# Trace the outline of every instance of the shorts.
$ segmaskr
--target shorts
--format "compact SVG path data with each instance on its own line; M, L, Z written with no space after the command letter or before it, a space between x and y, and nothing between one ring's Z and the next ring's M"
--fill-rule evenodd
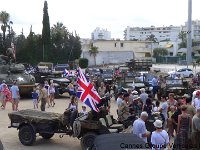
M13 98L13 102L15 103L19 102L19 98Z
M33 104L35 104L33 105L38 104L38 100L37 99L33 99Z

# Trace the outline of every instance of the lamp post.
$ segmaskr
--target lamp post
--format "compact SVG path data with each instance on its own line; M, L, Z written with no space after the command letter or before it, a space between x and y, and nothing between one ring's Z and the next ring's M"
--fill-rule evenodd
M192 39L191 35L192 25L192 0L188 0L188 15L187 30L187 65L189 65L192 61Z

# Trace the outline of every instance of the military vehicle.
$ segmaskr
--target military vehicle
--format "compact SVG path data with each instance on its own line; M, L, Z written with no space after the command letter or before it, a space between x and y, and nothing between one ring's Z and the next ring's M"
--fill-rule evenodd
M5 80L7 85L10 86L12 85L14 80L16 80L19 87L20 93L20 95L30 95L32 91L34 86L35 86L35 80L34 76L33 76L25 71L25 68L23 64L18 64L14 62L13 61L12 57L1 55L0 56L0 81L1 83L4 79Z
M177 96L180 97L184 95L185 94L191 94L188 82L186 80L180 79L174 79L169 77L167 78L166 79L166 87L164 88L165 94L166 95L170 94L168 93L173 93Z
M101 112L97 114L97 113L90 111L87 115L83 115L79 117L73 122L71 122L72 116L75 112L69 109L68 109L62 114L51 112L46 112L35 110L26 109L28 110L21 110L17 112L12 112L8 114L11 122L9 128L16 128L19 130L19 134L18 134L20 142L24 145L31 145L35 142L37 133L45 139L49 139L53 137L55 133L60 134L60 137L67 135L76 137L81 140L81 146L83 150L85 150L93 145L94 140L97 135L104 134L108 134L113 132L117 133L123 130L123 125L119 124L114 124L112 118L108 122L109 128L106 123L104 119L103 123L102 120L104 118L108 118L107 113ZM73 125L73 131L72 127Z
M152 60L150 59L131 59L130 61L126 62L126 66L132 71L150 71L150 70L152 66Z

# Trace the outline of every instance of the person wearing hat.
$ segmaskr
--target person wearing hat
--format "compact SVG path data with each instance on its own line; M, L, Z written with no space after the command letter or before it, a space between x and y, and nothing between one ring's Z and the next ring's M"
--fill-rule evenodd
M132 93L134 95L138 95L138 92L135 90L133 90Z
M194 106L196 110L200 107L200 91L197 91L196 94L196 98L194 99L193 106Z
M143 103L143 107L146 103L146 101L148 97L148 95L145 91L145 88L141 88L140 91L141 91L140 98Z
M138 95L134 95L133 97L132 110L131 108L132 114L136 115L134 116L139 116L142 111L142 104L141 106L139 100L140 102L140 97Z
M192 118L196 113L196 111L193 105L192 104L192 99L190 98L186 98L187 114L188 113L191 117Z
M83 115L87 115L88 113L88 111L86 109L86 105L84 103L82 106L82 110L80 112L80 116Z
M129 99L129 94L127 93L125 93L123 97L123 101L119 106L118 112L118 116L120 121L124 121L125 120L130 116L128 103Z
M164 130L163 131L162 125L162 121L160 120L156 120L153 124L155 125L153 126L157 129L153 132L152 133L151 138L152 150L167 150L167 145L169 142L169 137L168 133Z
M140 114L140 118L139 118L133 122L133 124L132 133L137 135L139 137L146 143L147 143L147 137L151 136L150 135L150 131L149 133L146 128L145 121L147 120L148 116L147 112L143 112Z

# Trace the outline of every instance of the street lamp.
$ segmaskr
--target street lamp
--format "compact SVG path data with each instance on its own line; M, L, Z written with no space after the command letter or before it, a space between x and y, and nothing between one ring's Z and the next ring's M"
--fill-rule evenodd
M187 64L189 65L192 61L192 51L191 53L192 49L192 39L191 35L192 25L192 0L188 0L188 15L187 30Z

